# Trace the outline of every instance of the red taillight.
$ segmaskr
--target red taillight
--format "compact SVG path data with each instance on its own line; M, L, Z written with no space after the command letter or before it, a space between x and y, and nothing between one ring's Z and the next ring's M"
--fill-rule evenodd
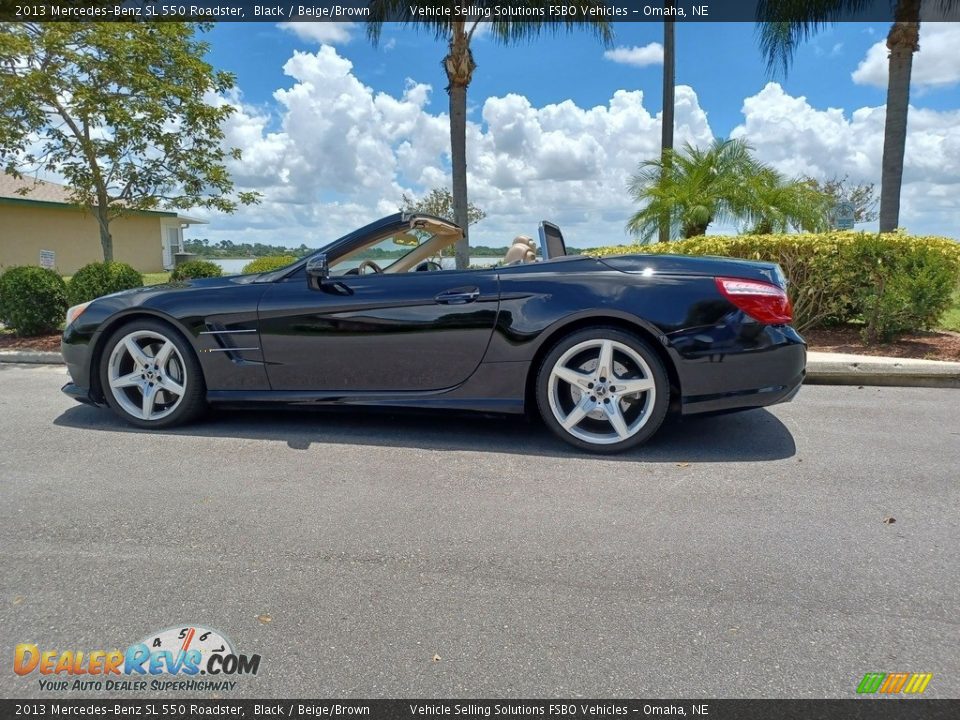
M760 281L723 277L717 277L716 284L721 293L734 305L754 319L765 324L787 324L792 322L792 307L787 293L777 285Z

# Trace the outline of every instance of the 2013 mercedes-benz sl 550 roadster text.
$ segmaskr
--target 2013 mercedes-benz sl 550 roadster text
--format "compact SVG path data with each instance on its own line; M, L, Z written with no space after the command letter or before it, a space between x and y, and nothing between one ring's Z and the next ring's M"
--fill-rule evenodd
M642 443L657 431L668 412L688 414L756 408L792 399L805 376L806 345L794 328L784 275L775 264L717 258L658 255L591 256L567 254L561 230L549 222L539 224L539 247L530 237L518 236L498 266L446 270L445 253L462 236L459 227L433 216L395 214L357 230L285 268L266 273L177 282L121 292L70 309L61 346L72 380L63 390L79 401L108 406L129 423L144 428L164 428L196 419L208 404L368 405L519 413L536 410L553 433L571 444L596 452L616 452Z

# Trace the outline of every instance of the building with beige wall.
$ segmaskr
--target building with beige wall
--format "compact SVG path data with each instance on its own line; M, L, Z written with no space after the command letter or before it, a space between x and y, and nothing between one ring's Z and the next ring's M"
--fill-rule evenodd
M91 213L69 203L67 187L58 184L0 174L0 271L12 266L25 265L52 265L61 275L71 275L84 265L103 260L98 223ZM183 227L204 222L172 212L130 212L113 220L110 225L113 242L114 259L129 264L141 272L157 272L174 267L174 254L183 250Z

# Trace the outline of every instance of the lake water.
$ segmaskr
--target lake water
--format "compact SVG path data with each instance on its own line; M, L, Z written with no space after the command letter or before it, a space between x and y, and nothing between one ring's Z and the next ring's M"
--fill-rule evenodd
M250 258L211 258L210 260L221 267L222 271L227 275L236 274L240 274L245 266L253 260ZM499 262L501 258L495 257L470 257L470 264L478 266L487 267L491 266ZM441 265L446 269L452 269L454 266L454 258L444 258ZM347 268L356 267L361 261L357 260L344 263Z
M211 261L221 267L224 274L240 274L242 270L253 259L247 258L212 258Z

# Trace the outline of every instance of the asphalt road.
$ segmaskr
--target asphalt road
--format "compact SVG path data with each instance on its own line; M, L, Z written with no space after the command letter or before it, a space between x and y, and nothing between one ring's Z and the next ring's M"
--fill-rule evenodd
M223 631L241 652L263 656L258 676L239 677L231 697L543 697L851 697L864 672L933 672L928 697L960 697L960 390L806 386L792 405L672 425L642 451L608 460L571 452L539 425L517 420L348 413L222 413L188 429L149 435L123 426L106 411L76 405L60 393L64 369L0 365L0 658L0 697L43 696L35 673L22 679L10 671L15 643L36 642L44 649L123 649L156 630L194 622Z

